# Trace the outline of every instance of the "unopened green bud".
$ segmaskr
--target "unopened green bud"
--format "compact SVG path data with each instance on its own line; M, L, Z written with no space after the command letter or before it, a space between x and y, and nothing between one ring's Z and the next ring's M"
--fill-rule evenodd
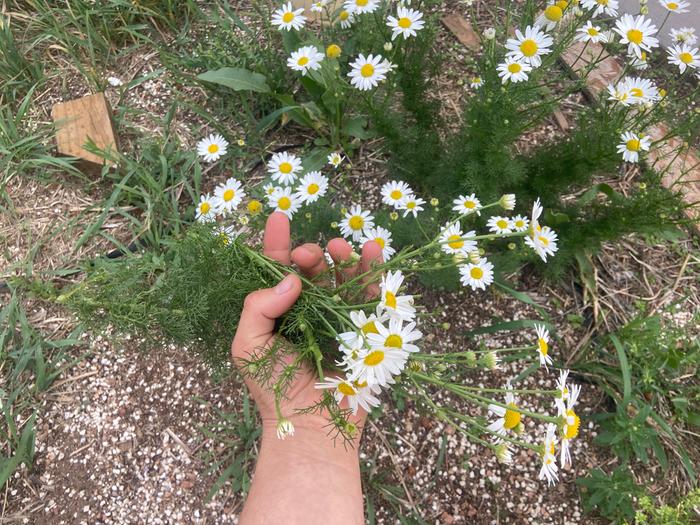
M444 322L441 324L441 328L444 330L449 330L451 326L452 325L448 322Z
M424 366L422 362L417 360L411 360L409 363L409 369L413 371L414 372L420 372L424 370Z
M434 197L430 199L430 204L435 207L439 205L439 199Z
M512 242L510 244L509 242L507 246L509 250L515 250L516 248L516 244Z
M488 352L482 355L481 363L484 367L490 370L494 370L498 368L500 360L495 352Z
M465 355L465 358L466 362L469 367L475 367L477 364L477 357L476 353L472 351L468 351Z

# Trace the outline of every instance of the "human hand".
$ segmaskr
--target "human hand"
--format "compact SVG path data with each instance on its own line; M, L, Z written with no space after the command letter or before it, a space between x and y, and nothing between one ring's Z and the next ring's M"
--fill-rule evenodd
M232 346L232 354L235 363L240 367L255 354L271 348L290 348L289 344L274 332L275 321L291 308L301 293L302 283L297 275L292 272L273 288L257 290L247 297ZM285 265L295 264L302 275L310 279L317 278L329 269L321 246L308 243L291 250L290 224L286 215L276 212L268 218L264 235L263 254ZM319 379L307 363L303 363L280 403L281 414L292 423L295 429L307 429L327 433L328 420L323 413L297 414L298 411L315 405L323 395L313 386ZM259 383L248 374L244 374L246 383L260 411L264 435L272 435L278 424L274 395L268 387ZM375 241L369 241L363 247L359 263L343 265L342 270L336 271L336 279L338 283L369 271L372 265L382 261L382 249ZM328 243L327 250L336 264L347 263L351 260L352 248L343 238L335 238ZM275 370L276 375L295 358L294 352L279 351ZM369 299L378 296L379 287L376 282L366 282L365 293ZM361 408L357 415L351 417L351 421L361 427L367 414Z

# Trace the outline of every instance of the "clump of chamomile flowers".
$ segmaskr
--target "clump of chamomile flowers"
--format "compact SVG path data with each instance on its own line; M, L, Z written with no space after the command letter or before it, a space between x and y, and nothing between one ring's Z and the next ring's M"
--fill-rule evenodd
M436 255L459 270L461 284L471 290L484 290L494 282L494 266L485 254L488 242L506 237L519 238L544 261L557 252L557 234L540 221L544 210L537 200L528 215L495 213L488 218L485 232L480 234L472 221L492 211L514 212L517 196L507 193L495 202L484 203L474 194L457 195L452 202L452 217L435 231L424 231L418 218L432 207L405 182L392 179L380 188L381 203L392 210L393 220L388 224L379 224L373 212L356 204L338 208L337 230L353 247L372 239L381 246L384 263L373 271L381 273L379 298L355 307L345 298L359 296L351 290L361 282L363 275L324 291L326 299L321 301L332 314L318 325L335 343L335 348L318 350L322 357L315 356L318 379L315 387L325 393L318 405L308 410L325 409L339 434L350 438L357 427L347 419L361 409L368 412L379 406L385 391L399 388L474 441L490 448L502 463L511 463L514 446L534 450L541 462L540 478L552 483L558 479L558 468L571 462L571 441L577 437L581 421L575 411L581 387L568 382L568 371L561 371L556 390L517 389L508 381L502 389L465 386L458 374L474 369L496 370L503 362L521 358L526 366L534 361L547 370L554 364L550 352L551 339L545 324L535 324L530 344L518 347L489 349L483 347L440 354L425 351L421 325L430 315L406 289L410 276L432 265ZM215 188L213 194L203 195L194 214L199 222L218 221L213 233L232 232L224 222L238 216L238 223L249 225L250 205L243 205L247 193L266 195L268 210L284 212L293 222L300 211L315 206L333 206L331 180L322 170L305 171L303 158L291 152L272 153L267 164L267 178L254 187L244 189L240 181L230 178ZM424 244L399 248L392 243L391 224L398 220L415 222L416 229L422 231ZM454 407L436 405L432 389L443 389L483 409L485 417L473 417ZM540 419L545 425L541 442L535 445L521 437L525 417ZM519 399L520 394L550 398L552 415L524 408ZM294 428L287 414L278 411L278 438L283 439L293 436ZM333 172L346 160L340 151L328 155L327 170ZM244 228L225 238L228 244L239 244L243 236ZM264 355L253 363L255 370L267 369ZM316 330L317 323L306 318L305 330ZM313 293L319 298L321 292L313 287ZM492 397L501 391L503 399ZM334 370L326 376L323 369Z

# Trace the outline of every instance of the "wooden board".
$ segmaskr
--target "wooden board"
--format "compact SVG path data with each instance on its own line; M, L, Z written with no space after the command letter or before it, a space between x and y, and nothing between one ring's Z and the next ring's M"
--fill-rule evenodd
M57 103L52 109L52 115L56 128L56 137L58 153L62 155L77 157L81 159L81 167L87 171L93 172L101 170L104 163L104 159L84 148L85 144L91 139L99 149L118 151L118 145L112 122L110 106L103 93L99 93L67 102Z

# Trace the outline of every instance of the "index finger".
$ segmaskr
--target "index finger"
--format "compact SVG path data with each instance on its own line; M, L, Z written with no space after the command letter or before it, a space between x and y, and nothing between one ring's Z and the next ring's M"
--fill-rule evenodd
M282 264L287 265L291 264L291 245L290 224L289 219L284 213L278 212L274 212L267 218L263 240L263 254L268 257L277 261Z

